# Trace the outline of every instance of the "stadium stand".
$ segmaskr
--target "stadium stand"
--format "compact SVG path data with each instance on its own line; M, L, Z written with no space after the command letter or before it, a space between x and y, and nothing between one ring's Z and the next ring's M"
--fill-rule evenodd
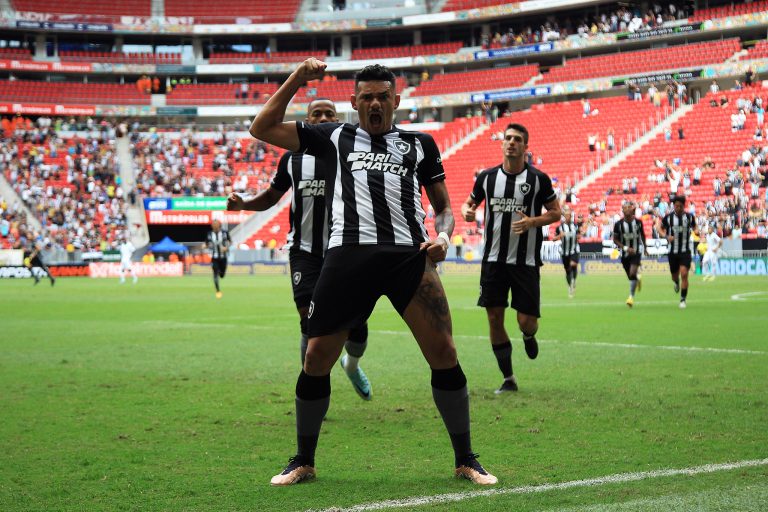
M617 72L624 76L641 73L682 68L689 68L702 65L722 62L741 49L739 38L729 39L667 47L668 48L644 50L581 58L567 60L565 65L551 68L543 77L542 83L553 83L608 76L616 76Z
M0 48L0 59L4 59L25 60L32 58L32 54L29 49L21 48Z
M245 94L242 90L242 84L189 84L177 85L166 97L166 104L171 105L218 105L252 103L263 103L269 95L274 94L278 87L277 83L250 83Z
M212 64L241 63L269 62L284 63L301 62L310 57L314 57L322 60L327 57L327 53L315 51L277 51L273 52L251 52L247 53L241 52L212 52L208 61Z
M519 87L539 73L538 64L463 72L439 74L433 76L430 80L423 82L413 91L412 96L422 96L446 94L461 92L501 89L512 87Z
M44 235L50 242L64 248L71 244L73 249L101 249L110 244L126 229L124 191L116 184L117 160L110 138L114 139L114 130L106 123L86 138L71 136L64 138L51 129L49 118L39 118L36 127L27 122L25 127L18 126L12 135L5 133L0 141L0 153L11 157L3 168L4 175L28 207L34 212L44 227Z
M448 42L446 43L440 43L420 45L367 48L362 48L352 49L351 60L385 58L412 57L423 55L454 54L463 46L463 42Z
M133 157L137 173L137 185L139 192L147 196L162 197L173 195L188 195L224 196L233 191L255 193L268 187L283 150L250 138L240 139L225 132L218 137L198 140L185 131L180 139L173 139L167 135L146 135L136 141L133 148Z
M165 0L165 15L172 17L193 17L196 23L232 24L247 20L254 23L288 23L293 21L301 4L301 0L233 0L226 3L225 10L221 4L196 0Z
M511 2L502 0L447 0L441 10L445 12L461 10L465 10L502 5L516 2L522 0L516 0L515 2Z
M746 60L762 58L768 57L768 41L764 40L762 41L758 41L753 48L750 49L747 54L740 56L740 60Z
M11 0L11 4L15 10L22 12L36 12L63 15L82 15L86 18L101 17L115 20L124 15L148 17L151 15L151 0L124 0L120 2L107 2L100 0L58 0L52 3L48 0Z
M110 52L86 51L75 51L61 50L59 56L61 61L73 62L109 63L132 64L181 64L181 54L175 53L132 53Z
M732 3L727 5L715 7L699 9L695 11L693 15L689 17L689 22L699 22L719 18L748 14L756 12L763 11L768 9L768 1L764 0L759 0L746 3Z
M500 117L486 133L471 142L453 156L444 160L446 179L452 205L456 208L465 201L472 189L476 173L483 169L496 165L502 161L499 135L510 122L522 123L529 130L531 151L534 164L560 183L574 183L573 175L581 175L583 169L597 166L597 153L589 150L587 139L590 134L599 134L603 139L611 128L615 132L617 143L621 134L633 133L643 125L657 122L657 108L646 102L628 101L625 96L592 100L592 110L599 113L584 118L582 104L577 101L534 106L528 110L514 113L507 117ZM457 219L457 232L464 234L476 234L477 227Z
M0 83L0 95L5 101L24 102L38 102L49 103L54 101L62 103L109 104L150 104L150 96L139 91L134 84L100 83L50 82L22 80L7 81L3 79Z
M668 169L672 169L677 173L678 193L686 195L699 213L709 211L717 215L729 207L736 215L735 223L745 218L752 199L746 196L752 191L748 188L750 168L736 164L744 151L754 146L762 148L764 142L753 140L757 124L755 113L747 113L747 120L743 130L732 130L731 115L737 112L736 102L740 99L754 100L757 90L729 90L723 93L710 94L674 124L669 133L662 133L636 151L617 167L580 191L576 210L585 215L599 211L618 212L624 199L653 204L654 196L664 201L668 200L674 179ZM743 180L737 192L726 195L725 181ZM624 194L625 180L637 179L637 193ZM717 196L714 191L713 182L716 177L721 179L723 195ZM699 185L693 183L696 167L701 168L701 180ZM726 106L719 106L720 97L728 98ZM745 233L745 238L754 236L755 223L751 233ZM684 139L680 139L678 128L683 128ZM703 165L709 159L715 166ZM736 170L743 176L737 179ZM646 227L650 236L650 223ZM713 99L717 106L712 106Z

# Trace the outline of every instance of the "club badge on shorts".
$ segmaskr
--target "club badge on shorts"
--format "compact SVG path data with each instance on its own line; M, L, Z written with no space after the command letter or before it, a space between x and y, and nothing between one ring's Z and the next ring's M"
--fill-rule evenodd
M298 285L300 282L302 277L302 273L300 272L294 272L292 278L294 285Z

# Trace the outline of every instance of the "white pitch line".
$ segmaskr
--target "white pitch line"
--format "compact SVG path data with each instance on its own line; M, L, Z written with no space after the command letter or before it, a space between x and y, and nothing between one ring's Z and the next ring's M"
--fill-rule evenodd
M764 459L746 460L727 463L711 464L679 469L665 469L640 472L622 473L589 479L575 480L557 483L505 488L497 488L429 496L425 496L383 501L357 505L347 508L335 507L321 510L320 512L360 512L439 504L462 501L476 498L515 494L535 494L553 491L585 487L593 487L611 484L632 482L665 477L682 476L690 476L753 467L768 466L768 458Z
M731 349L723 348L701 347L671 346L662 346L624 343L593 342L571 341L567 341L563 342L555 340L549 340L557 342L578 345L630 348L642 348L681 351L701 352L724 353L762 355L768 355L768 352L743 349Z
M735 294L731 296L731 300L736 301L745 301L749 299L747 298L763 295L768 295L768 291L757 291L753 292L750 292Z
M759 351L744 349L738 349L707 347L687 346L664 346L627 343L594 342L584 341L573 341L549 339L539 339L538 342L568 344L584 346L595 346L613 348L638 349L653 349L677 351L735 354L764 355L768 355L768 351ZM389 335L395 335L410 336L410 333L406 331L382 330L371 330L370 333ZM475 339L488 340L488 336L453 334L454 338Z
M609 301L601 301L579 302L577 299L566 302L544 302L540 305L545 308L564 307L594 307L617 306L624 306L623 300ZM635 306L650 305L664 305L677 306L679 303L679 299L661 300L647 300L638 299ZM725 298L721 299L698 299L690 304L709 303L730 303L732 299ZM451 310L479 310L483 308L474 305L472 306L451 306Z

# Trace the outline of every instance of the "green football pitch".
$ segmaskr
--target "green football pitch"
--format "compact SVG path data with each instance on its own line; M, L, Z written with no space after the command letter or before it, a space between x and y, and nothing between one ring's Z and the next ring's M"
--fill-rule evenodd
M288 488L271 488L268 483L294 453L294 388L299 369L299 328L287 276L228 276L223 282L223 299L215 299L211 278L143 279L136 286L111 280L60 279L53 288L45 281L34 288L30 281L0 281L0 510L154 511L435 510L530 511L765 510L768 502L768 283L765 278L720 278L708 284L693 278L687 310L680 310L668 276L646 276L634 310L626 308L627 280L621 276L580 276L576 299L568 299L562 275L543 275L539 359L527 360L512 322L515 370L521 391L501 396L492 393L502 381L489 345L484 311L476 307L477 276L444 276L460 360L470 385L474 448L484 465L500 479L491 491L454 478L451 445L430 395L430 372L406 327L384 298L370 320L369 348L361 364L373 384L373 401L360 401L338 365L332 374L333 396L317 450L317 481Z

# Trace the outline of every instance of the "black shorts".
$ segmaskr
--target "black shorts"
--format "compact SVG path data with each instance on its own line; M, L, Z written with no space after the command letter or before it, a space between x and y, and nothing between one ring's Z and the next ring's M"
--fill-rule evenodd
M563 265L566 270L570 270L571 263L579 263L579 255L580 254L576 253L569 256L563 255L562 258Z
M323 263L323 258L314 254L298 250L291 250L289 256L291 279L294 301L297 308L302 308L309 307L315 287L317 283Z
M675 254L669 253L668 258L671 273L677 273L682 265L690 270L692 259L691 253L683 254Z
M641 266L641 254L637 253L630 256L622 257L621 262L627 276L629 277L630 273L630 268L632 265Z
M405 311L420 283L425 269L426 253L414 247L370 245L372 246L340 246L328 250L314 292L309 312L308 333L310 337L322 336L353 328L363 324L371 314L377 301L382 295L386 295L401 316Z
M482 264L481 270L479 306L484 307L507 307L510 290L512 295L511 307L521 313L540 318L540 270L538 266L516 265L493 262L487 262Z
M212 258L211 263L212 268L213 272L219 276L219 277L224 278L226 273L227 267L227 257L223 258Z

